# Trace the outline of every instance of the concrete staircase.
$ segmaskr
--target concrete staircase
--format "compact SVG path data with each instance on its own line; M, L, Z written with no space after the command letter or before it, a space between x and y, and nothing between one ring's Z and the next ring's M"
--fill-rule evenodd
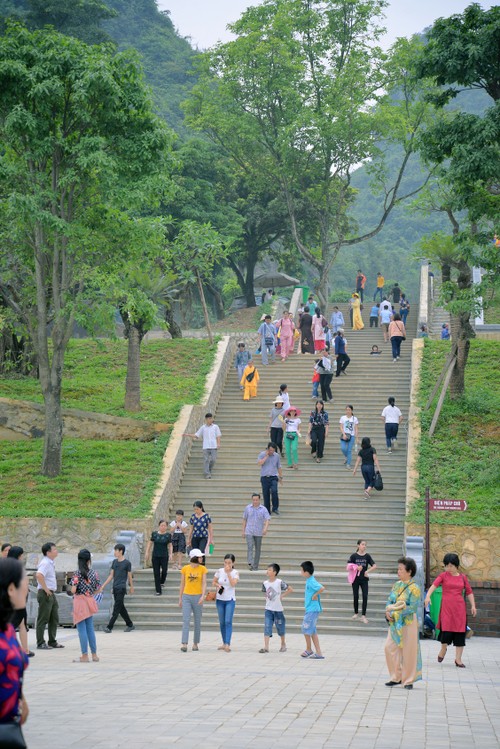
M441 293L441 281L439 277L434 277L434 284L433 282L434 291L433 295L434 301L432 304L432 311L429 328L429 336L434 339L440 339L443 322L444 323L450 324L450 315L448 311L442 307L437 306L436 301L438 300Z
M211 584L213 570L221 566L224 553L233 552L242 578L238 585L234 627L262 633L264 603L261 589L267 563L278 562L282 569L281 575L297 592L286 599L285 610L290 631L299 631L303 613L303 580L299 573L300 562L308 558L315 563L317 577L329 591L324 597L320 631L343 633L357 631L371 634L384 632L383 611L385 601L393 581L403 542L406 477L406 429L400 428L399 448L390 455L386 453L384 427L379 415L392 394L406 418L408 414L411 371L411 336L416 327L416 304L412 305L407 327L409 334L402 346L402 359L393 364L390 343L384 344L381 329L369 329L369 302L363 312L365 330L353 333L346 324L346 335L351 362L346 375L332 380L333 400L327 407L331 425L323 462L319 465L313 461L305 441L309 413L315 401L310 397L314 356L295 354L286 362L264 367L256 355L255 360L261 377L257 399L244 403L234 368L230 370L216 415L222 434L222 445L211 481L203 478L201 444L195 442L174 506L183 509L188 520L194 500L201 500L213 521L215 547L214 556L207 559ZM282 382L288 383L292 403L302 410L303 426L299 449L299 471L293 471L284 466L284 483L280 493L280 517L273 515L268 534L264 540L260 572L249 572L246 560L246 545L241 533L243 511L253 491L261 492L257 455L268 443L268 418L274 399ZM363 481L359 471L355 478L344 467L340 447L338 423L347 403L352 404L360 423L360 437L369 435L379 455L385 489L368 500L363 499ZM164 627L180 629L180 610L177 605L179 572L170 570L163 597L155 597L151 569L135 572L136 594L127 601L134 624L145 628ZM369 625L352 622L352 591L346 577L345 566L349 555L355 551L357 538L366 538L369 552L378 566L371 579L368 607ZM205 604L203 628L218 627L214 604ZM369 355L375 342L384 352L376 358ZM345 320L349 320L345 304L343 308Z

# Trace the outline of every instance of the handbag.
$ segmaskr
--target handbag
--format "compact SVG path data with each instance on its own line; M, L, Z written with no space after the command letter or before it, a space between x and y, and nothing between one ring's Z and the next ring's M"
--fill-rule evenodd
M76 624L79 622L92 616L98 612L98 604L96 600L93 596L79 595L75 595L73 601L73 623Z
M286 438L290 440L294 440L296 436L297 433L295 432L287 432L286 434Z
M27 747L20 724L14 720L6 723L0 723L0 749L27 749Z
M246 377L246 381L251 383L254 378L255 372L255 369L253 372L249 373Z
M381 474L378 470L375 474L374 485L375 490L378 491L382 491L383 489L383 482Z
M208 591L205 596L205 601L209 601L208 602L216 600L216 595L215 591Z

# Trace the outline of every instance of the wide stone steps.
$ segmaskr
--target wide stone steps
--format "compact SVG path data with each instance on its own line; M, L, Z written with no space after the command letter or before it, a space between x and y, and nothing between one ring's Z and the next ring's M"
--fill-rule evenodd
M345 575L327 573L320 570L315 574L327 591L322 597L323 610L320 621L320 633L359 634L385 634L384 611L386 600L395 578L374 573L370 581L367 617L370 622L366 625L351 619L353 614L352 591ZM135 594L126 598L126 607L137 628L178 630L180 635L182 624L182 615L178 603L180 573L176 570L169 571L163 595L158 597L154 595L153 575L151 570L141 570L134 573ZM266 578L264 569L254 572L240 569L241 578L236 591L237 600L234 617L234 637L237 638L237 630L255 631L257 640L263 635L264 599L261 590L263 582ZM294 592L285 599L284 606L288 632L299 633L303 616L304 580L295 570L288 570L284 567L279 576L294 588ZM219 626L215 602L205 602L201 630L218 630ZM214 569L208 563L207 590L211 586ZM121 628L121 619L116 626Z
M298 574L300 562L310 558L320 571L317 576L331 592L325 597L321 631L384 633L383 608L395 574L403 543L406 482L406 429L400 428L398 449L390 455L386 454L384 426L380 414L392 394L406 418L408 414L411 376L411 332L416 326L412 316L417 308L415 303L408 319L408 339L403 345L401 360L393 364L390 344L384 344L381 330L368 328L369 304L363 311L365 330L356 334L345 327L351 363L345 376L332 379L333 402L326 405L330 418L330 431L321 465L314 462L305 443L309 413L315 405L311 395L314 356L295 354L286 362L262 367L260 356L253 356L261 378L256 399L244 403L235 370L229 371L215 418L222 431L221 447L211 481L204 479L201 443L194 441L180 488L172 503L173 509L182 508L188 521L194 501L201 500L213 521L215 549L207 564L212 569L221 565L225 553L235 554L242 579L238 586L235 626L262 634L263 604L260 590L267 563L278 562L285 571L289 570L290 582L299 592L285 599L285 612L292 631L299 631L303 613L303 579ZM263 541L260 572L249 573L246 562L246 544L241 535L243 509L254 491L261 492L257 455L269 442L269 413L282 382L288 383L292 404L302 409L302 437L299 444L299 470L289 470L283 460L284 483L280 490L280 516L272 516L268 534ZM368 500L363 499L363 482L360 471L354 478L344 467L340 446L338 422L347 403L352 404L360 422L359 437L370 436L379 456L385 489ZM126 601L138 626L180 628L180 611L177 605L178 572L170 571L163 597L154 597L152 572L137 572L137 593ZM355 550L358 537L366 539L369 552L378 565L370 584L369 612L377 610L367 626L352 621L352 591L346 580L345 566L348 558ZM203 627L218 628L214 604L206 604ZM380 357L370 357L370 349L375 342L382 350ZM347 305L339 305L348 321ZM378 573L389 575L390 579L378 578Z

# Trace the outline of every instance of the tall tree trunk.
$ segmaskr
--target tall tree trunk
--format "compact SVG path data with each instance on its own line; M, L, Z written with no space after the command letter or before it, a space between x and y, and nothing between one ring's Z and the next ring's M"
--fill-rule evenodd
M174 319L172 304L165 304L165 320L168 326L169 333L171 334L172 338L182 338L182 331L180 327Z
M206 283L207 287L213 296L215 304L215 309L216 315L218 320L223 320L225 317L225 312L223 300L222 296L219 290L212 284Z
M450 324L452 338L457 344L457 358L452 373L450 381L450 398L454 400L461 397L465 392L465 370L467 363L470 347L470 339L475 337L475 332L470 322L470 312L463 312L457 315L451 315ZM462 259L457 265L458 271L457 284L459 291L466 291L472 287L473 280L471 267Z
M212 330L210 324L209 316L202 284L201 278L197 270L196 272L197 280L199 295L203 310L206 328L208 333L209 340L211 345L213 345L213 335Z
M140 347L142 338L139 329L131 323L128 332L128 352L125 399L125 410L132 412L137 412L141 410L140 399Z
M258 256L258 251L252 249L247 252L246 270L244 290L246 301L248 307L255 307L256 303L254 287L254 274Z
M317 289L317 295L321 310L321 311L326 317L326 314L329 296L329 285L328 270L323 269L320 276L319 283Z
M45 413L45 429L42 462L42 474L48 477L55 477L60 474L62 466L62 454L63 424L61 404L61 389L62 371L61 378L58 383L52 384L49 387L44 393Z

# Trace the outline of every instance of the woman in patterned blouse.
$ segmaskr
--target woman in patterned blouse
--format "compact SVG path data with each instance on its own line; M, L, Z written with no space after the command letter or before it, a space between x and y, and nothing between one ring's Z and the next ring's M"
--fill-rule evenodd
M98 606L94 596L101 586L98 576L91 567L91 554L89 550L83 548L78 555L78 569L73 576L71 590L74 595L73 610L73 621L77 628L82 656L73 662L89 663L88 649L90 644L92 661L98 662L96 639L92 614L97 613Z
M188 541L188 547L200 549L203 553L213 542L213 534L211 517L205 511L201 501L195 501L193 505L194 512L189 520L191 526ZM203 556L203 565L205 560Z
M28 707L25 699L22 694L22 686L24 671L28 665L28 657L19 646L14 629L10 621L14 611L25 607L28 590L28 581L23 566L18 560L11 558L1 558L0 563L0 723L18 722L22 725L28 717Z

